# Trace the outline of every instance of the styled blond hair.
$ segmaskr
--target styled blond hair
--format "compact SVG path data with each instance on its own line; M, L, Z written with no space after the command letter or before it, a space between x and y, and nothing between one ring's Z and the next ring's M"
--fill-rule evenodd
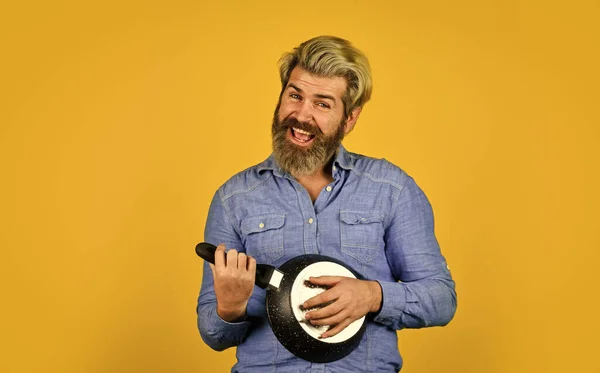
M285 53L279 61L279 68L282 90L287 86L292 70L296 67L300 67L312 74L324 77L342 77L346 80L347 88L343 98L345 116L349 116L353 109L364 106L369 101L372 91L372 83L371 70L367 57L347 40L332 36L318 36L302 43L291 52Z

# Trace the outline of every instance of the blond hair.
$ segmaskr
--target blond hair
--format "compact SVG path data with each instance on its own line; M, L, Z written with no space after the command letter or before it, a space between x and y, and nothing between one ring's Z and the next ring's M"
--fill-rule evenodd
M356 108L364 106L369 101L372 91L372 81L370 65L366 56L348 41L338 37L330 36L318 36L302 43L291 52L285 53L279 61L279 69L282 86L282 92L286 87L292 71L295 67L299 67L315 75L325 77L344 77L348 86L342 99L346 117Z

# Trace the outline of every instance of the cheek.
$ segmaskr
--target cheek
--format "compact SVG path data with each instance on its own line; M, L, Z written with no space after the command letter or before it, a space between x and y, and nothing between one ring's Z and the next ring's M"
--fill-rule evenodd
M330 136L337 132L340 121L330 117L331 116L326 116L328 117L320 118L314 118L317 120L317 124L323 134L327 136Z
M280 121L289 116L292 111L293 111L293 107L290 105L282 102L279 108L278 114L278 118Z

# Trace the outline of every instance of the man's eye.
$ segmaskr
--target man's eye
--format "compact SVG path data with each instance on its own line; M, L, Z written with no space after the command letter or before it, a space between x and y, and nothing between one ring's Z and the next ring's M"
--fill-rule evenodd
M300 99L300 95L293 93L289 95L291 96L290 97L294 99Z
M330 107L327 103L321 102L320 103L319 101L318 106L325 108L330 108Z

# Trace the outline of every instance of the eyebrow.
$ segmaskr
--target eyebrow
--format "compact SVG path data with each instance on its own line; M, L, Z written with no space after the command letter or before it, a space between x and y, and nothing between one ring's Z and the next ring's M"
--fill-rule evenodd
M328 99L332 101L335 105L337 102L334 96L323 94L315 94L315 97L323 99ZM292 83L288 83L290 84L288 86L300 93L303 93L302 89L301 89Z

